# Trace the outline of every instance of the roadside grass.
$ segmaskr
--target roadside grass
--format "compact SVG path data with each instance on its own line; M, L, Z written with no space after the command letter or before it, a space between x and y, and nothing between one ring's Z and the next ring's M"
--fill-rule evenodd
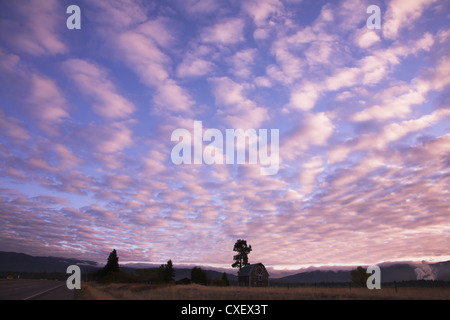
M396 292L394 288L388 287L377 290L370 290L366 288L362 288L308 287L295 288L277 287L254 288L240 287L226 287L204 286L195 284L187 285L159 285L110 283L112 284L101 284L94 282L83 282L82 287L82 298L88 300L357 300L361 299L365 300L380 299L387 300L396 299L403 300L407 299L418 300L450 300L450 287L438 287L434 288L420 287L400 287Z

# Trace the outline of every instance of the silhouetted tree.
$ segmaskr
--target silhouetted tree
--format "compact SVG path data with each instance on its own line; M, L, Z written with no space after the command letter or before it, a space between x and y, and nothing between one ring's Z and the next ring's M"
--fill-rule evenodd
M240 239L238 240L237 240L234 246L233 251L234 251L239 253L233 257L234 262L235 261L232 265L233 268L239 268L240 271L242 267L243 267L249 264L248 259L248 255L252 250L251 245L247 246L247 244L246 240Z
M227 277L227 274L224 272L223 271L222 277L221 279L225 282L225 286L229 286L229 281Z
M114 249L109 255L106 265L103 268L92 274L93 278L98 281L107 281L105 282L114 281L115 279L115 273L119 273L119 271L120 271L118 262L119 258L118 258L116 250Z
M174 281L175 274L175 270L173 268L173 264L171 260L168 260L166 267L166 277L168 281L169 282Z
M207 273L199 267L194 267L191 271L191 281L194 283L206 285L208 281L207 277Z
M351 273L351 278L354 285L358 287L365 287L366 285L367 279L368 279L370 275L367 273L367 269L365 269L360 266L359 266L355 269L351 270L350 275Z
M119 259L117 255L117 253L115 249L113 249L108 258L107 263L104 268L105 273L114 272L118 272L120 271L119 266L119 262L118 264Z
M166 283L172 282L174 281L175 273L174 269L173 268L173 264L171 260L168 260L166 265L161 265L158 270L160 280Z
M145 268L143 269L136 269L135 272L136 274L139 278L139 280L148 283L155 283L160 282L162 281L159 273L159 269L157 268Z

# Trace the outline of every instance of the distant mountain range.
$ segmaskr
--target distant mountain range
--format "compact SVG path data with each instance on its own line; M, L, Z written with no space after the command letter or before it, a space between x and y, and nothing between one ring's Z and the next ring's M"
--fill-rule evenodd
M33 256L21 253L11 252L4 252L0 251L0 272L2 271L32 273L66 273L67 267L70 265L79 265L82 274L88 274L94 272L103 267L92 261L86 260L71 259L59 257L49 257ZM123 265L120 265L120 268L129 272L135 272L136 269L147 268L158 268L160 265L144 264L127 264ZM175 280L191 277L191 268L175 268ZM206 272L209 279L221 279L223 273L215 270L208 270L203 268ZM237 276L229 273L226 274L229 281L237 281Z
M418 280L439 280L450 281L450 261L449 261L430 264L425 262L419 263L407 263L379 264L381 272L381 281L384 282L405 281ZM274 280L274 281L282 283L306 283L329 282L351 282L350 270L355 268L357 266L343 270L318 270L301 272Z
M30 272L41 273L50 273L54 272L59 273L66 273L67 267L70 265L76 265L80 266L81 272L89 273L99 269L99 267L96 262L86 260L70 259L58 257L47 257L31 256L26 254L13 252L4 252L0 251L0 271Z
M66 273L67 266L75 264L79 266L82 273L87 274L95 271L103 267L92 261L54 257L43 257L31 256L26 254L13 252L0 252L0 271L23 272L44 272L49 273L53 272ZM431 263L421 262L423 263L385 263L379 264L381 271L381 281L385 282L419 280L439 280L450 281L450 260L445 262ZM350 270L357 268L356 267L336 268L333 270L319 269L310 271L300 270L297 273L279 278L275 278L271 277L271 283L309 283L332 282L351 282ZM158 267L158 265L142 264L127 264L120 267L129 272L133 272L137 269L144 268ZM190 278L191 268L175 268L175 280L186 278ZM206 271L209 279L221 279L223 271L212 270L199 266ZM230 282L237 282L237 277L235 271L232 273L227 272L227 277Z

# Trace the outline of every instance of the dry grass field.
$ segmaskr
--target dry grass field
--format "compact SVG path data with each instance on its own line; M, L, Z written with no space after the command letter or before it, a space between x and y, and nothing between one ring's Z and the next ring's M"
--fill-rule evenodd
M394 288L383 288L379 290L370 290L366 288L328 288L324 287L288 288L275 287L257 288L233 287L223 287L203 286L194 284L182 286L172 285L123 284L101 284L90 282L82 284L82 295L83 299L92 300L309 300L307 299L318 300L324 299L331 300L386 299L412 299L421 300L425 299L436 300L450 300L450 287L425 288L417 287L403 287L399 288L397 293Z

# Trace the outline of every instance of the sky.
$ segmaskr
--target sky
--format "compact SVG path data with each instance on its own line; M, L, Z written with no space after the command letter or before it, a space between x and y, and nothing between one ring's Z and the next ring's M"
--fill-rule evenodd
M450 107L450 2L429 0L393 1L231 0L109 1L0 0L0 250L21 252L33 255L73 257L105 263L110 251L116 249L121 262L165 263L169 258L176 265L207 265L232 267L235 241L244 238L252 248L249 263L261 262L273 269L293 269L310 266L372 264L388 261L441 261L450 259ZM278 166L273 174L262 174L263 161L259 153L256 163L226 163L225 135L228 129L256 130L258 146L264 146L261 129L268 131L267 149ZM380 7L380 28L368 28L371 4ZM80 29L68 29L74 11L65 12L70 4L80 7ZM200 163L174 163L173 152L194 159L195 149L200 150ZM194 133L195 121L201 121L202 129ZM205 162L205 153L213 156L214 163ZM279 131L278 141L268 133Z

